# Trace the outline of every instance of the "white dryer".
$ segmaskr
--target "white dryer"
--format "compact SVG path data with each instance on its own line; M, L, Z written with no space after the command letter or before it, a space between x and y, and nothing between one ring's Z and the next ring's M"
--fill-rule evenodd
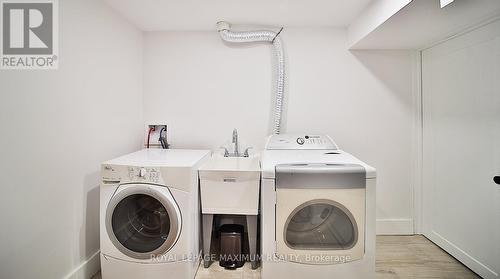
M375 278L375 189L376 173L374 169L346 152L339 150L337 146L328 136L318 135L276 135L270 137L262 154L261 224L262 254L262 279L282 277L287 278Z
M103 163L101 169L102 178L100 190L100 226L101 266L103 279L151 278L149 279L164 278L176 273L176 278L194 279L200 261L199 257L200 253L198 177L197 170L200 163L211 154L209 150L184 150L144 149Z

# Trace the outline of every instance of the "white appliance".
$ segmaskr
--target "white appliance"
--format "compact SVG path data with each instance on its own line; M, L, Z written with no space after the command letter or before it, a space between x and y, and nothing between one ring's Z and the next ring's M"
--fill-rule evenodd
M185 150L145 149L104 163L101 168L102 180L100 190L100 236L102 277L106 279L149 278L147 279L165 278L172 274L179 278L193 279L200 262L199 256L200 252L198 177L197 170L200 163L210 156L210 150Z
M270 137L262 154L261 223L262 279L275 278L357 278L361 279L375 278L375 198L376 170L346 152L339 150L337 146L327 135L289 135L283 134Z

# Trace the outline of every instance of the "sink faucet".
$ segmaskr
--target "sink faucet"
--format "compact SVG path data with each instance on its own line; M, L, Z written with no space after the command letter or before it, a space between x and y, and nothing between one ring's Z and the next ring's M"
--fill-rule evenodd
M249 149L252 149L252 147L247 147L244 152L243 157L249 157Z
M232 138L232 142L234 145L234 157L239 157L239 151L238 138L238 134L237 129L234 129L233 132Z

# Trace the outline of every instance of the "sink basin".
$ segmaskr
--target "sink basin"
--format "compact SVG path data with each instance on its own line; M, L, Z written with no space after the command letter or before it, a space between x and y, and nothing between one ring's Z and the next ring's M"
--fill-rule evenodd
M202 214L227 214L250 215L258 215L259 194L260 180L260 161L259 157L224 157L215 155L199 168L201 196Z

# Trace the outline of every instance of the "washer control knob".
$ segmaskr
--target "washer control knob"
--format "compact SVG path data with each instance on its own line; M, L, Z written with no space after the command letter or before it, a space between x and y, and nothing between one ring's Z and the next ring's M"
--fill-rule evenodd
M145 177L146 175L146 169L144 168L140 168L139 173L139 177Z
M305 142L304 138L300 137L299 138L298 137L296 141L299 145L303 145Z

